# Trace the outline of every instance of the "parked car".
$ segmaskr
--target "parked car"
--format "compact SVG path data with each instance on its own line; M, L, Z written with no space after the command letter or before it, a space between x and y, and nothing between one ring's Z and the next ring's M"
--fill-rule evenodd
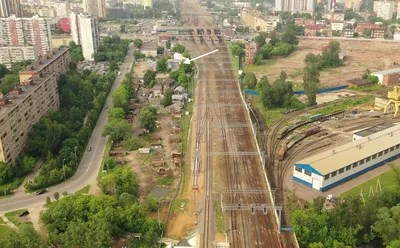
M108 109L108 105L104 107L106 108L104 109Z
M26 210L22 212L19 214L19 217L23 217L24 216L29 215L29 211Z
M89 146L87 149L87 151L91 151L92 148Z
M37 190L36 194L39 195L46 193L48 191L45 189L43 189L38 191Z

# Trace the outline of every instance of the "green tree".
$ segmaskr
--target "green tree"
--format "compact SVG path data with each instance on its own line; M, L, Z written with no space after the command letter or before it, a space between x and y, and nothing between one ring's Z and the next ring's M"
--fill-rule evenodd
M125 117L125 110L122 108L114 108L114 107L110 109L108 115L109 119L112 120L124 119Z
M49 205L50 205L51 201L50 197L48 195L46 198L46 204Z
M378 209L377 216L377 220L373 226L372 225L372 230L382 238L385 244L388 245L395 240L399 239L400 227L400 204L391 208L383 207Z
M103 131L103 135L110 135L111 139L116 141L120 141L130 136L132 126L131 125L128 121L124 120L112 120L105 126Z
M261 77L261 78L257 85L257 89L260 91L262 91L268 87L269 85L269 81L267 77L268 76L265 76Z
M18 232L11 229L6 229L0 236L0 247L5 248L12 248L16 247L21 248L44 248L49 247L48 240L42 239L40 235L35 230L32 225L27 224L23 224L18 227Z
M177 44L176 46L172 48L172 52L182 53L185 52L185 47L182 45L181 44Z
M106 159L104 169L106 170L110 170L114 168L116 165L117 167L117 164L112 157L110 157Z
M7 183L13 176L11 167L3 162L0 161L0 185L3 184Z
M374 84L378 84L379 82L379 78L377 76L373 75L369 75L367 78L367 80Z
M285 30L281 37L281 41L286 43L296 45L298 42L296 38L296 31L295 31L292 29L285 29Z
M7 74L10 72L4 64L0 64L0 78L2 78Z
M144 42L140 39L135 39L133 42L135 47L140 49L142 47L143 43Z
M117 166L107 172L107 174L103 175L100 180L99 183L100 188L102 189L104 193L116 196L117 197L124 193L128 193L136 196L138 187L137 181L135 176L129 167L125 167Z
M115 71L119 69L118 64L114 59L112 62L111 60L109 67L110 71Z
M144 81L144 85L148 88L152 88L156 83L156 72L151 70L147 70L144 75L143 79Z
M129 138L124 140L122 143L123 147L127 150L130 151L134 151L138 149L143 147L144 145L144 143L137 137L129 137Z
M0 84L0 93L1 91L4 95L7 94L17 86L20 84L18 74L6 74L3 78L1 83Z
M164 54L165 48L161 46L158 46L157 49L157 54Z
M257 79L254 73L250 72L248 73L246 73L243 80L244 87L248 89L254 89L256 87L257 83Z
M304 68L303 75L304 89L307 96L308 105L312 105L316 104L316 97L319 86L320 81L319 78L319 73L317 69L318 68L308 66Z
M173 101L172 103L172 93L170 89L166 89L164 92L162 103L164 107L171 105L172 105Z
M157 116L156 109L153 107L147 106L149 107L142 108L139 114L139 120L141 127L142 127L150 131L152 131L155 129L156 125Z
M265 45L266 44L265 39L266 41L267 34L265 33L260 33L259 35L254 38L254 41L261 47Z
M170 49L171 47L171 41L169 40L167 41L166 41L165 45L167 49Z
M157 211L159 208L159 204L156 198L149 194L149 196L148 194L144 200L144 206L146 210L146 211L151 212Z
M112 95L112 100L114 108L121 108L125 110L128 108L129 102L129 92L126 86L124 85L122 85L114 91Z
M168 67L167 58L165 57L158 59L156 63L156 66L157 72L166 73L168 71Z
M55 200L59 200L60 196L58 192L55 192L54 195Z
M71 57L72 61L82 61L84 60L83 53L81 45L77 45L75 42L71 41L69 44Z

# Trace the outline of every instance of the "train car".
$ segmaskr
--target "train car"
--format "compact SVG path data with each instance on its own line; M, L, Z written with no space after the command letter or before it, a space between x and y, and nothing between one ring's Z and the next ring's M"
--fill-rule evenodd
M287 149L287 143L285 140L284 144L282 144L278 157L279 161L280 161L284 160Z
M318 133L320 131L320 127L318 126L313 126L315 127L311 127L303 131L303 134L307 137L314 134Z
M308 116L307 119L308 122L312 122L320 120L323 116L322 114L315 114L317 115Z
M286 136L288 129L288 127L285 127L285 128L279 131L277 135L279 140L280 139L281 139Z

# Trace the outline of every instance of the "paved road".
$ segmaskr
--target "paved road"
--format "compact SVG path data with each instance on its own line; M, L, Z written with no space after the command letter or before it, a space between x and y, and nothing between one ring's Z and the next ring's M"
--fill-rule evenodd
M41 195L29 194L3 199L0 200L0 214L9 211L22 208L28 208L40 206L45 204L47 195L53 198L54 192L59 192L60 194L64 192L72 193L81 189L95 180L97 176L106 144L106 138L101 135L103 128L107 123L108 119L107 111L103 111L100 116L95 128L89 141L88 146L93 147L90 152L86 151L83 156L76 174L65 182L49 189L48 188L48 193ZM111 95L113 91L119 87L124 78L124 75L129 72L129 70L133 62L133 47L130 47L128 54L123 63L120 67L121 75L117 77L105 104L111 108L112 102Z

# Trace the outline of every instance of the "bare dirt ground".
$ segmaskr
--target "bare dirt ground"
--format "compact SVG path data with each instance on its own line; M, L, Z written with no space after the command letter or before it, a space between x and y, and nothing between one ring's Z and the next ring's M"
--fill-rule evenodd
M341 48L346 50L346 59L343 67L324 70L320 74L321 85L326 86L330 86L341 85L346 81L356 77L360 77L368 68L371 72L397 67L392 62L400 63L399 53L400 49L400 44L394 43L392 44L367 42L363 43L359 43L352 41L340 41ZM329 44L329 41L300 40L296 51L287 57L272 61L263 66L255 68L255 73L258 79L265 75L272 81L278 78L281 71L285 71L292 82L302 82L302 75L301 70L305 67L304 60L308 53L321 54L321 46Z
M147 66L145 61L141 62L135 63L134 70L134 78L143 78L144 75L147 70ZM157 79L164 79L169 77L169 74L167 73L157 73Z

